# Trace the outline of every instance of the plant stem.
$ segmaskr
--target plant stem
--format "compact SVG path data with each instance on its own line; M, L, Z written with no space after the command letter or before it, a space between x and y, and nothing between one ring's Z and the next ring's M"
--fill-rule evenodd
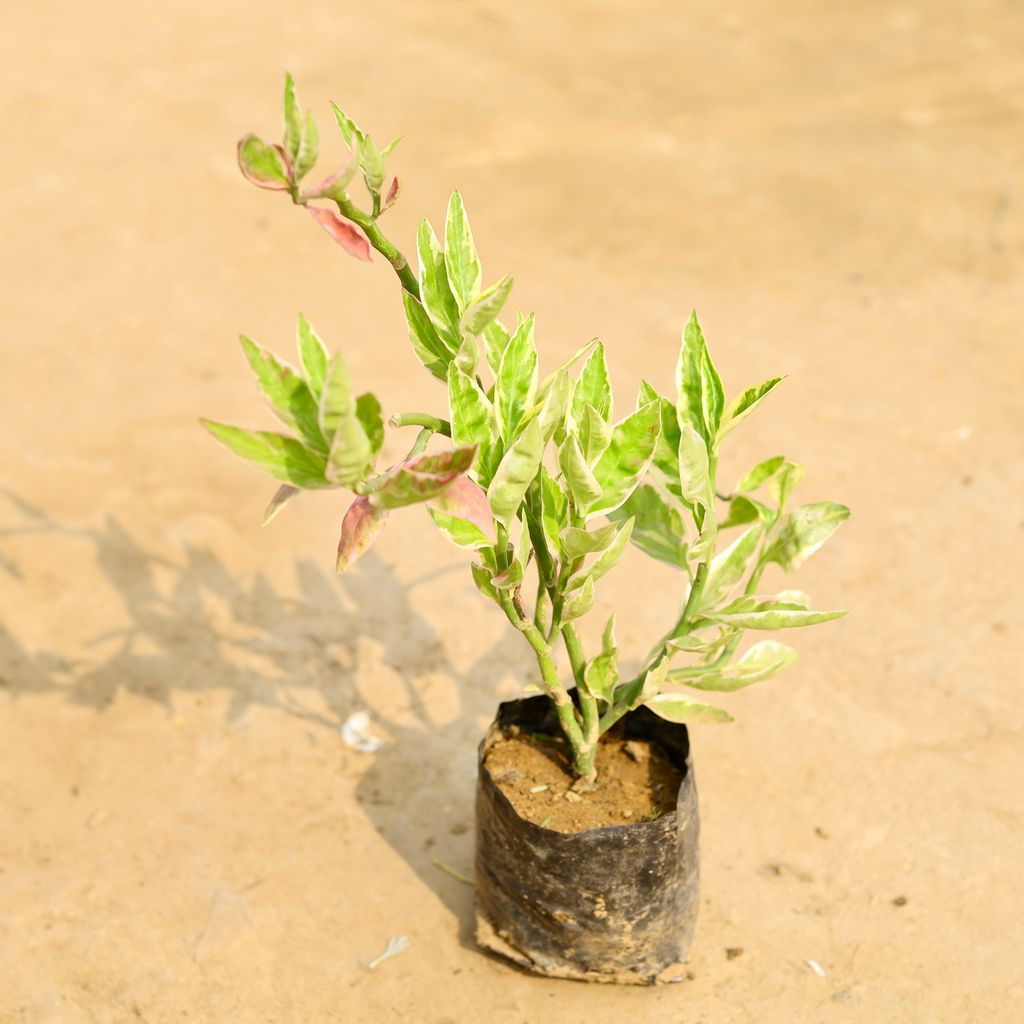
M342 215L362 229L371 245L390 263L398 276L404 289L419 299L420 293L418 282L410 267L406 258L382 233L371 216L362 211L347 197L335 200Z
M587 687L585 675L586 657L578 634L573 623L566 623L560 628L575 679L582 718L582 727L585 740L595 751L600 736L598 707L596 699Z
M406 457L406 459L411 459L425 451L434 432L428 428L423 428L418 434L412 447Z
M396 428L410 426L417 426L425 428L444 436L451 437L451 424L447 421L428 414L414 413L393 414L389 419L389 425Z
M511 623L522 632L534 650L542 675L542 685L554 704L562 730L574 754L573 760L575 764L581 753L585 753L587 745L576 716L576 712L569 694L560 681L550 647L536 626L518 613L510 596L504 592L499 592L500 603Z
M691 616L699 606L708 575L708 565L706 561L699 564L684 608L674 628L659 642L657 655L629 685L637 683L649 672L657 668L668 654L667 643L673 638L687 635ZM624 701L614 705L601 717L599 725L600 732L604 733L635 705L631 702Z

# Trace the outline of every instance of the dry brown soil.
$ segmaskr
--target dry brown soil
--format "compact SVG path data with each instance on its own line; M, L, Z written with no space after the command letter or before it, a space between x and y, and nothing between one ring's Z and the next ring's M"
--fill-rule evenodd
M575 785L564 743L518 732L496 741L487 751L484 764L498 787L508 798L520 816L533 823L559 832L576 832L591 828L625 824L655 818L674 808L682 778L680 772L657 744L640 739L626 740L609 735L598 746L596 765L599 779L592 789Z
M38 2L8 5L0 38L4 147L0 170L0 323L0 1020L5 1024L309 1024L613 1022L1010 1024L1021 1020L1024 929L1021 862L1024 755L1021 685L1024 309L1024 9L1010 0L640 2L219 3ZM439 221L453 186L464 193L489 280L514 270L518 305L536 312L547 367L596 334L606 342L623 411L644 375L668 389L681 326L695 306L731 392L782 372L786 383L722 454L724 482L780 451L809 465L802 500L841 499L855 515L799 576L820 607L850 607L849 618L793 636L803 660L784 676L727 698L736 724L693 731L702 823L702 903L688 984L648 991L596 988L528 977L472 948L472 890L436 865L469 871L476 746L497 704L535 680L528 647L476 593L462 557L416 512L393 516L377 549L345 578L331 571L343 498L310 494L263 531L258 522L273 485L214 445L196 425L199 415L270 427L234 338L240 330L287 355L300 309L390 410L443 408L443 396L410 356L390 268L355 263L284 199L246 186L234 167L233 142L245 130L276 131L282 69L292 69L336 159L327 101L337 98L381 139L406 136L394 158L404 189L387 227L408 248L420 215ZM638 659L676 611L678 581L634 552L602 582L594 622L617 609L624 664ZM373 756L345 748L338 725L364 707L385 747ZM391 936L406 936L406 950L368 970ZM386 454L399 455L410 439L391 435Z

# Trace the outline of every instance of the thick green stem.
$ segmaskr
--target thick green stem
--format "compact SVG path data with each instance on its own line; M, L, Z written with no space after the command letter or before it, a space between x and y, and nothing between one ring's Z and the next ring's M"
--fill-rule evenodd
M573 623L567 623L561 626L561 631L576 683L579 703L582 719L582 732L588 748L583 753L590 756L585 771L578 772L583 776L592 779L594 775L593 757L596 753L600 732L597 700L589 691L585 680L586 657L578 634Z

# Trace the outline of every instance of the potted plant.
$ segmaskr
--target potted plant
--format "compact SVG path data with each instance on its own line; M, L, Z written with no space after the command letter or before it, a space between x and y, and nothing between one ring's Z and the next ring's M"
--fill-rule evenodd
M731 692L772 676L796 659L792 648L768 638L739 650L746 633L825 623L844 612L812 610L803 592L761 593L762 573L772 564L793 571L821 546L850 513L843 505L823 501L794 507L793 494L804 470L780 455L763 460L724 494L717 473L720 446L781 382L776 377L727 399L695 315L684 326L673 397L643 383L634 407L616 419L604 347L595 340L545 374L540 373L533 315L501 320L514 283L508 274L486 287L463 202L454 192L440 237L425 219L417 233L418 272L381 230L381 219L399 196L399 183L385 171L395 141L382 148L336 105L332 110L350 156L342 169L311 187L303 183L318 157L318 134L312 116L302 116L291 77L286 78L282 144L247 135L238 145L239 167L255 185L285 193L355 258L385 257L398 276L413 352L442 388L441 411L383 415L378 398L353 386L341 354L331 354L307 320L298 318L299 365L295 368L243 336L243 350L269 404L290 432L282 434L203 421L219 441L281 482L264 515L267 522L302 491L346 489L354 496L342 520L336 567L343 572L373 543L393 511L420 505L443 535L466 552L474 583L532 648L538 666L537 695L503 704L480 748L477 811L478 939L482 945L542 975L646 984L677 979L691 940L696 912L698 807L686 725L732 720L726 710L685 693ZM613 615L594 650L586 651L580 629L602 580L630 545L679 571L679 611L635 672L621 678ZM417 428L407 455L392 466L377 465L387 424L396 429ZM358 206L352 189L358 178L368 198Z

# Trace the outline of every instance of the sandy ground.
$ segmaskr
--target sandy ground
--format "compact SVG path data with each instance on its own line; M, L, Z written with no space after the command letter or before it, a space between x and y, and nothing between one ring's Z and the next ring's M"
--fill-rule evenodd
M1024 776L1021 703L1022 399L1024 16L1016 3L633 2L362 4L40 2L6 11L3 38L2 488L0 515L0 1021L27 1024L95 1022L615 1022L1008 1022L1022 1019L1021 801ZM695 305L731 389L788 373L784 391L736 437L725 477L781 450L811 466L804 498L844 500L856 514L801 578L820 605L852 608L848 620L797 635L803 661L785 677L737 696L735 727L699 730L694 741L703 817L703 900L690 984L658 990L609 990L531 978L477 954L469 937L472 891L431 863L469 869L475 746L495 704L531 678L529 653L475 593L459 553L429 532L418 513L396 518L371 557L340 581L331 570L342 497L311 495L261 531L268 482L217 448L195 424L199 414L268 425L233 338L240 329L286 353L301 308L392 411L442 401L407 349L395 284L385 264L357 265L284 201L244 185L233 164L233 142L244 130L276 131L281 72L289 67L328 132L326 100L336 97L379 136L406 135L394 161L405 187L389 231L407 244L422 213L439 220L451 187L463 190L489 275L514 270L519 304L537 312L548 365L597 333L607 342L618 387L632 393L643 373L667 388L681 324ZM601 605L624 607L624 636L638 654L672 614L672 580L637 553L608 579ZM344 749L337 725L355 708L369 708L386 748L372 757ZM399 934L409 949L370 973L365 964Z

